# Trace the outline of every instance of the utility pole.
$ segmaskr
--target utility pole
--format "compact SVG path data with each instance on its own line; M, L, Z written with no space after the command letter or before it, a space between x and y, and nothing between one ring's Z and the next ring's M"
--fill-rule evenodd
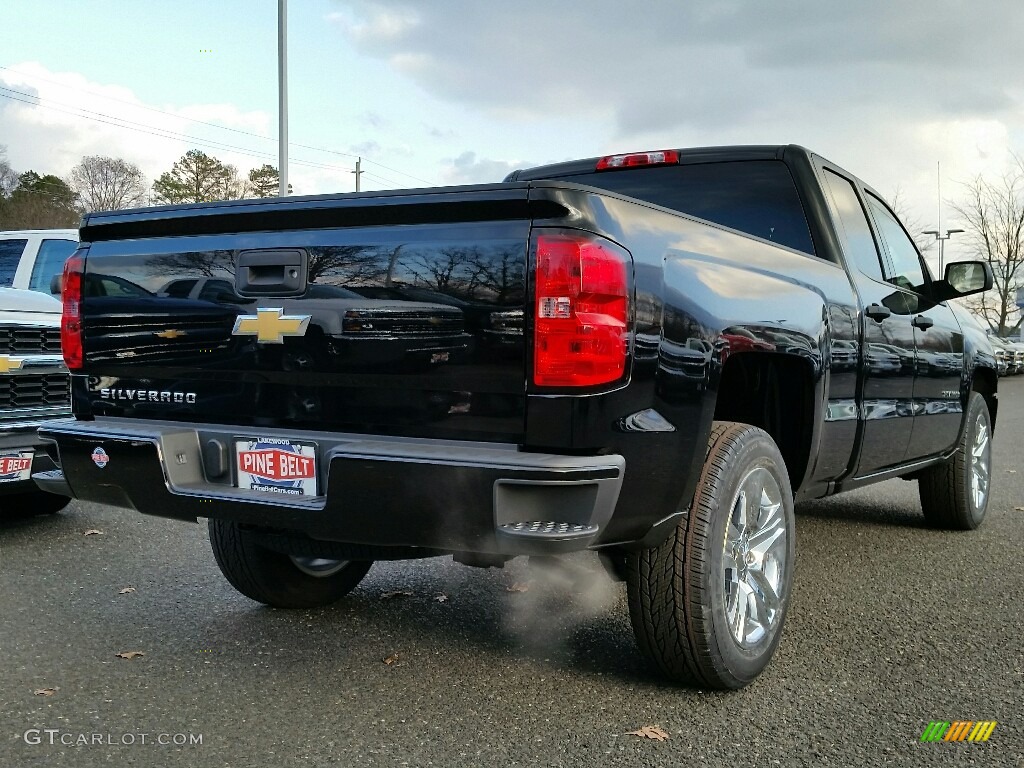
M942 235L942 209L941 186L941 162L937 160L937 214L938 226L936 230L929 230L923 231L923 234L929 234L934 236L938 244L938 270L937 279L944 279L944 245L945 241L949 240L952 234L965 232L963 229L947 229Z
M363 172L361 169L361 157L357 157L356 166L355 170L350 172L355 174L355 191L358 192L361 190L360 179L361 175Z
M279 196L283 197L288 194L288 120L287 109L288 105L287 94L287 0L278 0L279 23L278 28L278 74L279 96Z

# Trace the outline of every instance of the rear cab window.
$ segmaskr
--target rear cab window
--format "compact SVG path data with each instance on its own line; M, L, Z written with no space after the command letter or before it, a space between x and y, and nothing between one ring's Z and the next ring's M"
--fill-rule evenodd
M0 287L11 287L13 283L19 262L28 241L24 239L15 239L0 239Z
M794 179L787 165L782 160L732 160L608 171L547 176L543 178L586 185L642 200L737 230L811 255L815 254L808 224Z

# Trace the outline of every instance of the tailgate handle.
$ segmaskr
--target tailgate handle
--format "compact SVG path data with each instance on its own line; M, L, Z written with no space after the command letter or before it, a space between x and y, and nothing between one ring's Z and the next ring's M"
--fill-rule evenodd
M308 253L302 249L264 249L239 252L236 263L235 286L237 293L242 296L285 296L300 295L305 293L308 269Z

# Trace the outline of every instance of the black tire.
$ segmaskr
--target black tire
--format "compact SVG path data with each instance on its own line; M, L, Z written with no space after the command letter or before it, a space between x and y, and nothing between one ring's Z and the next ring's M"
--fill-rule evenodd
M0 497L0 510L4 516L12 518L29 517L40 515L56 514L65 508L72 500L68 497L36 490Z
M627 592L632 625L640 650L656 669L672 681L703 688L738 689L752 682L768 664L779 642L792 584L795 553L795 522L791 487L784 462L774 440L761 429L739 423L715 422L708 443L707 455L692 504L668 539L659 546L630 554L627 565ZM733 524L749 493L756 494L761 480L773 503L765 508L760 494L754 525L763 520L775 543L762 555L751 550L747 538L735 535L748 526ZM747 579L763 577L766 570L773 573L775 600L762 588L760 604ZM752 598L758 615L766 618L763 635L744 630ZM732 617L728 616L729 594L735 594ZM762 559L755 569L749 557L753 554ZM729 618L738 619L736 635Z
M981 524L986 514L990 495L992 430L990 414L983 396L976 392L971 392L968 402L964 432L954 456L948 462L924 470L919 477L919 495L926 520L932 527L950 530L974 530Z
M330 561L305 558L299 563L291 556L262 546L256 533L244 529L236 522L210 519L208 524L210 541L218 565L225 578L242 594L256 601L278 608L315 608L335 603L354 589L370 569L373 561ZM315 575L318 562L323 575Z

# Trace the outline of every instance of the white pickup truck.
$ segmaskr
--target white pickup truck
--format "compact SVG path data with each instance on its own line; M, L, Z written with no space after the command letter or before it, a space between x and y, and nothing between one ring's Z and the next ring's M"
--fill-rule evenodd
M0 232L0 515L34 514L56 512L67 504L68 498L39 491L31 479L31 473L54 469L53 463L42 449L35 430L46 420L70 416L69 379L62 357L60 339L61 303L51 293L52 278L61 272L64 261L77 246L76 230L31 230Z

